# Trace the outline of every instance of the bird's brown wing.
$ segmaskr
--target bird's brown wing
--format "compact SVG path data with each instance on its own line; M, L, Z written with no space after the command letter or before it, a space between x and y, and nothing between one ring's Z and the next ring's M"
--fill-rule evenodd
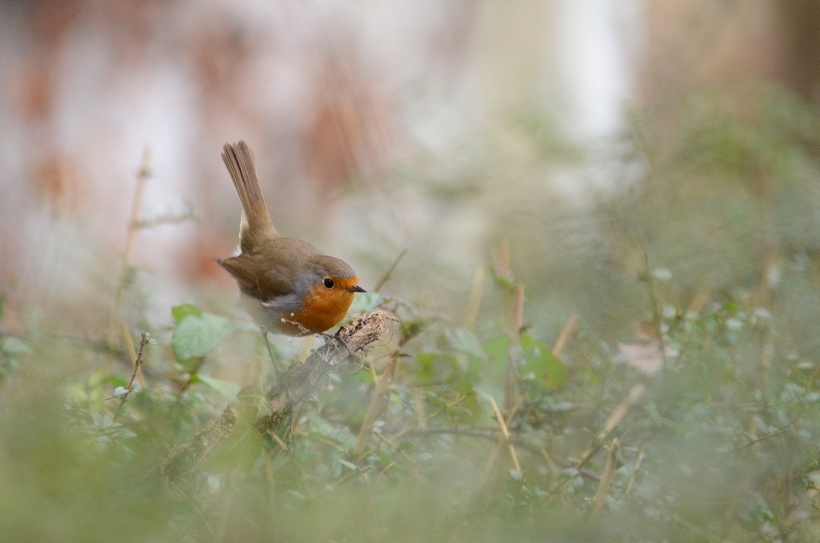
M261 257L243 253L238 256L219 261L217 262L232 275L237 282L240 289L247 294L262 301L268 301L281 296L291 295L293 280L287 266L282 267L268 261L261 265L257 260Z
M269 239L252 253L244 252L238 256L217 262L235 278L241 290L250 295L263 301L269 301L281 296L292 294L304 295L308 292L293 292L299 288L306 289L306 285L300 279L300 275L312 273L317 255L324 255L317 248L306 242L293 238L283 236Z

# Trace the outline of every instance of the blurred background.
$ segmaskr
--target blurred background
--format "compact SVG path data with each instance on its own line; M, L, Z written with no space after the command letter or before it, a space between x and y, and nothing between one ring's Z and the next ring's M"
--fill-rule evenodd
M544 541L817 541L820 536L820 391L820 86L820 0L346 0L0 0L0 489L0 533L16 541ZM245 139L253 149L269 208L278 229L352 263L364 287L372 291L396 264L380 291L403 321L362 363L335 372L280 430L282 442L238 424L220 465L204 464L161 488L147 476L236 399L236 391L264 372L268 353L241 310L235 284L213 260L234 253L241 207L220 156L223 143ZM145 388L125 397L140 332L151 332L157 344L146 343ZM294 361L299 345L279 339L273 347ZM506 422L490 410L492 397L505 409ZM498 439L508 423L512 442Z
M0 31L0 291L5 300L4 327L22 329L32 314L67 330L95 335L108 321L124 255L137 266L141 311L155 325L170 320L169 306L193 299L206 305L235 294L233 282L212 260L233 253L240 207L219 155L223 142L246 139L254 150L271 212L280 231L306 239L353 264L370 288L402 250L408 250L383 292L411 300L435 314L459 321L475 276L502 242L508 244L512 272L528 286L528 321L544 334L553 334L569 313L579 313L605 337L622 337L647 311L646 299L633 288L647 251L654 265L670 270L678 279L673 295L680 304L698 304L739 287L763 307L774 303L770 290L783 277L784 265L810 266L818 245L816 95L820 64L820 2L809 0L686 1L654 0L382 2L214 0L2 1ZM138 212L139 227L128 236L140 167L150 168ZM798 283L783 299L804 300L814 287Z

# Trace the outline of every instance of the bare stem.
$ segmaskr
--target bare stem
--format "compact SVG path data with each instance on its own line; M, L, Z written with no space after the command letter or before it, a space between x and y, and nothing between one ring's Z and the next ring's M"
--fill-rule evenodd
M574 314L569 317L562 330L552 349L553 356L560 357L574 334L580 321L580 316Z
M107 339L110 345L116 345L117 324L128 277L131 271L130 261L133 249L135 235L138 228L138 219L141 209L145 186L151 175L150 166L151 153L150 147L146 147L136 177L136 183L128 225L127 235L123 253L123 261L119 284L109 319Z
M590 517L593 520L597 520L600 516L610 487L615 474L615 468L620 448L619 440L616 438L612 440L609 453L606 460L599 485L593 500L593 505Z
M391 277L392 272L394 271L398 264L401 260L406 254L408 249L404 248L400 253L385 272L379 280L373 290L373 292L378 292L381 288Z
M301 403L319 390L323 378L331 371L336 370L352 357L366 353L372 343L380 339L395 322L395 318L380 310L358 316L352 324L341 327L334 337L339 341L332 341L314 350L304 363L291 365L264 394L270 413L260 417L252 424L259 433L272 433L291 417ZM158 472L173 479L191 471L201 464L225 439L236 426L235 405L229 405L219 417L195 434L189 442L176 447Z
M133 365L133 370L126 388L126 392L120 397L120 403L116 412L113 418L115 422L121 414L128 397L132 391L133 385L143 361L143 355L145 346L150 342L150 335L144 331L141 335L139 350Z
M491 396L489 401L495 417L501 431L504 441L505 441L514 467L517 472L523 474L517 455L506 424L503 417L494 400Z
M581 469L600 449L602 445L613 433L620 423L643 396L646 391L646 386L640 383L633 386L630 390L626 398L619 403L613 410L605 422L603 428L598 432L596 442L582 454L576 465L576 469Z
M505 389L504 406L510 420L512 419L513 411L513 406L518 403L519 395L518 368L518 348L520 345L520 337L523 324L524 286L519 283L515 283L513 291L514 296L513 298L511 332L511 346L509 358Z

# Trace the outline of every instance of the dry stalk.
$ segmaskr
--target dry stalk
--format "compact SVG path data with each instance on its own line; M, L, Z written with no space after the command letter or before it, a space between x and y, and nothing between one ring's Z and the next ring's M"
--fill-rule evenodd
M489 396L489 401L495 417L501 431L503 437L503 441L506 443L514 468L518 473L522 473L521 467L519 463L518 458L505 421L493 398Z
M514 414L513 407L519 403L518 363L517 352L520 345L520 337L523 324L524 286L518 283L514 285L513 312L513 318L511 328L511 344L505 388L504 404L505 410L510 415Z
M117 320L118 321L128 276L131 271L130 261L136 232L138 228L138 219L141 209L145 186L151 175L150 165L151 155L150 147L146 147L136 176L136 184L128 226L127 236L123 252L123 262L119 285L109 319L107 338L108 345L116 345Z
M610 414L603 427L598 433L596 442L585 451L581 456L575 467L578 469L582 468L600 449L604 441L608 439L620 423L634 406L644 395L646 388L644 384L640 383L633 386L630 390L626 398L617 405Z
M600 516L615 473L615 467L620 448L620 444L617 438L612 440L609 453L602 473L600 482L593 501L593 505L590 517L593 520L597 520Z
M141 335L139 350L133 361L133 370L124 394L120 398L120 403L116 412L112 420L116 421L121 414L128 397L131 393L134 381L138 374L143 361L143 355L145 346L150 342L150 334L143 332ZM130 336L127 337L130 341Z
M124 321L120 321L121 329L127 352L134 368L135 368L137 380L141 387L145 388L145 382L141 366L136 363L138 359L138 354L136 350L127 326Z
M624 493L625 495L630 493L634 485L635 480L639 469L645 457L645 447L642 447L632 469L632 473L629 480Z
M406 254L409 250L405 247L394 260L378 281L372 292L378 292L385 283L391 279L392 273L395 269L401 260Z
M552 349L552 354L556 357L560 357L574 334L580 321L580 317L574 314L569 317L557 339Z

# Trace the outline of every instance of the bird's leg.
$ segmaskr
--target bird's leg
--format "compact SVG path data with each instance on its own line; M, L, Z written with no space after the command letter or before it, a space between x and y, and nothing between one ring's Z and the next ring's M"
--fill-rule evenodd
M280 369L279 365L274 356L269 342L268 335L268 331L263 327L261 327L260 330L265 342L271 361L273 365L277 381L283 372L284 371Z

